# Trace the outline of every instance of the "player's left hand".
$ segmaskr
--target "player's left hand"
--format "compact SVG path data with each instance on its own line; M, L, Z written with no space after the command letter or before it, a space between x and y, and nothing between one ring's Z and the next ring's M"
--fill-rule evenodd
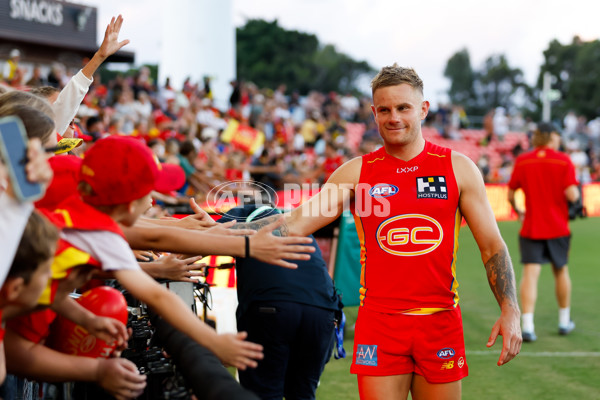
M511 309L512 310L502 311L501 315L494 325L487 343L488 348L494 345L499 334L503 337L503 341L502 350L497 365L501 366L507 363L515 357L520 351L522 343L522 336L519 318L519 313Z

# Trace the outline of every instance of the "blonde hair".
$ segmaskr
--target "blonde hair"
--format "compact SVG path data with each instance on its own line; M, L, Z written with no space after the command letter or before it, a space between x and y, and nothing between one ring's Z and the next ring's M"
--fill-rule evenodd
M374 94L377 89L385 87L394 86L402 84L409 84L412 88L418 90L423 96L423 82L414 69L410 68L400 67L395 63L391 66L383 67L377 75L371 81L372 94Z
M0 95L0 107L7 105L17 104L21 104L30 106L35 108L46 114L54 120L55 119L55 115L51 105L46 99L31 93L18 90L13 90Z
M3 106L0 106L0 117L11 116L16 116L20 118L25 128L28 138L39 138L43 145L45 144L55 132L55 124L53 118L40 110L30 105L16 103L14 104L7 104Z
M35 87L30 90L30 93L44 99L47 99L54 95L61 92L60 91L60 90L54 87L50 86L42 86L38 87Z
M49 102L42 98L30 93L16 90L0 95L0 116L6 116L13 115L17 116L22 120L26 130L28 138L38 137L44 145L48 139L55 133L55 114Z

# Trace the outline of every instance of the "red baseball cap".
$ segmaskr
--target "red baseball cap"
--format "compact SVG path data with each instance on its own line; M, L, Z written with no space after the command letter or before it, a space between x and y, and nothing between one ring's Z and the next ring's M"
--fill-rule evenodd
M169 123L173 121L173 120L163 113L162 112L158 112L156 113L155 114L154 121L156 126L157 126L164 123Z
M160 164L154 154L143 142L133 138L115 135L98 140L85 154L81 168L80 180L89 184L93 190L93 194L83 195L83 200L92 205L114 205L126 203L142 198L153 190L167 192L179 189L185 182L185 174L180 166L172 164Z
M82 158L72 155L51 156L48 160L54 174L51 182L47 188L44 197L39 200L35 203L36 207L53 211L60 202L70 196L77 193L77 187L79 180L79 172L81 168Z

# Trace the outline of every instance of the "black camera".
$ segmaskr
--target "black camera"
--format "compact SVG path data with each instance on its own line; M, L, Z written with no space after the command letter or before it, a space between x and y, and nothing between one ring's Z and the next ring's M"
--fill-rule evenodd
M577 217L582 218L588 217L587 216L587 211L585 207L581 198L574 202L569 202L568 208L569 212L569 219L574 221Z

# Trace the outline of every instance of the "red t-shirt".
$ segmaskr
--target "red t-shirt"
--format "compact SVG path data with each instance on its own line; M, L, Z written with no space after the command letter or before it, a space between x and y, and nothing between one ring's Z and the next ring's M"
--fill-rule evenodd
M355 204L353 210L361 246L361 286L360 293L361 305L371 310L388 313L428 314L457 307L458 299L455 267L458 236L461 218L458 208L459 194L451 159L451 150L426 142L424 150L410 161L404 161L388 155L384 148L363 156L360 182L355 191Z
M8 328L17 333L24 338L34 343L39 343L44 341L48 336L50 332L50 326L55 319L57 314L49 308L47 308L42 310L36 311L10 319L6 324Z
M565 194L565 189L570 186L578 184L575 173L575 168L568 155L546 147L540 147L517 157L509 185L514 190L521 188L524 192L526 213L520 233L522 237L533 239L551 239L570 235L568 224L568 204Z

